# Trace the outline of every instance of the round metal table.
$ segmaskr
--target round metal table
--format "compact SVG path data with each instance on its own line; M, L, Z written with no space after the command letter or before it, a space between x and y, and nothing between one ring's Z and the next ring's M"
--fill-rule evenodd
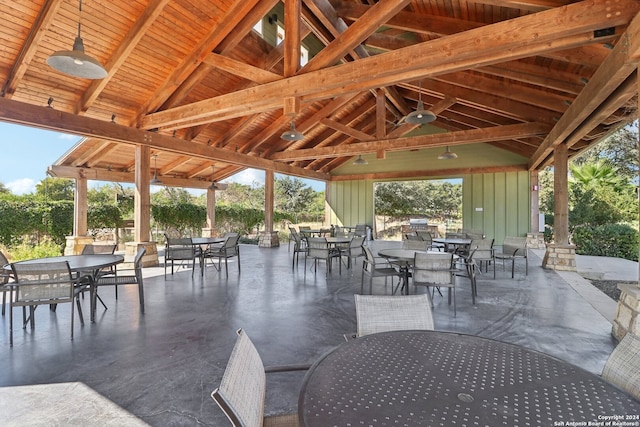
M124 262L124 258L122 255L102 254L92 254L90 255L71 255L50 257L25 260L16 262L15 264L46 263L49 262L62 262L67 261L71 272L88 271L96 271ZM10 268L10 264L6 265Z
M300 392L298 406L300 424L307 426L430 426L542 426L565 425L567 421L601 423L606 415L639 422L640 402L592 373L543 353L512 344L470 335L432 331L396 331L364 336L342 344L316 361L307 374Z

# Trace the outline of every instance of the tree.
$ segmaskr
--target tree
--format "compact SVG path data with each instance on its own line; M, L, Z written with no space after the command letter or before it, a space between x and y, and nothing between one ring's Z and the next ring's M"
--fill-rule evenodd
M602 160L613 167L615 167L620 175L632 181L637 180L638 174L638 123L637 121L613 133L602 141L578 156L572 162L578 165L589 163L595 163Z
M10 194L11 192L4 184L0 182L0 194Z
M314 200L316 194L313 189L298 178L283 177L285 178L275 178L275 187L274 191L275 195L275 208L283 212L294 214L308 211Z
M74 195L75 182L71 179L48 177L36 184L36 191L35 196L40 199L54 201L73 201Z
M572 163L570 165L571 178L574 182L578 182L588 188L605 187L610 187L616 190L621 190L627 185L629 180L620 174L617 168L610 165L603 160L599 160L593 163L584 163L580 164Z
M164 187L162 190L152 194L151 197L151 202L155 204L173 204L192 203L194 198L187 190L183 188L169 187Z

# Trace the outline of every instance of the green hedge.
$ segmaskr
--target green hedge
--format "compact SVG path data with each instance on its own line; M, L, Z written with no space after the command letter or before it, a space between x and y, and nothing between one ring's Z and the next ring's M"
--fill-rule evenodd
M579 226L574 229L572 236L572 242L576 247L576 253L582 255L606 256L626 259L634 261L638 261L638 247L639 239L637 230L626 224L607 224L598 226Z

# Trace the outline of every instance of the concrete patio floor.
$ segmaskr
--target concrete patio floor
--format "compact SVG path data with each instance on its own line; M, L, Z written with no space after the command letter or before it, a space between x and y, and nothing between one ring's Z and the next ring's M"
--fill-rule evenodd
M77 321L74 340L69 339L70 327L69 304L61 305L55 314L44 308L38 309L34 331L14 325L14 348L9 347L8 314L0 319L0 386L80 382L147 423L156 426L226 426L230 424L209 395L220 381L236 337L235 331L242 327L254 342L266 365L310 363L343 341L343 333L355 330L354 292L360 292L361 262L354 269L338 271L337 265L327 277L324 265L319 266L316 275L300 258L300 265L292 270L287 244L277 248L262 248L241 244L241 274L234 262L229 265L229 278L209 266L202 278L198 268L192 280L191 270L181 269L164 279L162 266L144 269L146 314L140 316L135 287L121 287L117 302L112 289L103 289L100 294L110 309L98 307L97 322L81 327ZM462 278L457 281L457 318L453 314L453 307L436 294L434 312L436 329L473 334L518 344L547 353L599 374L615 344L610 321L611 300L599 291L594 292L577 273L559 273L541 268L541 251L531 251L528 276L524 275L524 263L517 263L515 279L499 263L495 281L492 273L479 275L477 304L472 306L469 279ZM298 388L305 373L269 374L266 413L276 413L295 410ZM374 294L389 293L382 279L375 279ZM370 243L375 254L380 248L400 243L375 241ZM85 298L82 308L88 320L89 301ZM7 425L3 422L6 412L0 410L0 424ZM78 411L82 411L82 401L76 403ZM22 317L18 308L14 315Z

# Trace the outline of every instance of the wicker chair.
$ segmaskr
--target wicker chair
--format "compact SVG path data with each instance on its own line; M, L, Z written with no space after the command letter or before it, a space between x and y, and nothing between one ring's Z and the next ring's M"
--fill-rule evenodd
M454 315L457 315L456 309L455 292L455 275L456 271L453 265L453 253L415 253L412 272L413 283L415 287L420 286L432 287L432 296L437 288L439 292L442 287L448 288L448 301L450 305L453 295Z
M360 295L356 294L355 299L357 330L357 338L370 334L398 330L434 330L434 322L431 304L428 294L401 296L384 296Z
M265 368L258 352L254 345L241 328L237 331L238 337L219 386L210 394L234 426L248 427L277 426L281 427L298 426L298 417L297 413L264 417L264 407L266 392L266 372L282 372L308 369L309 365L282 367L271 370Z
M398 283L394 289L393 281L391 285L393 294L398 287L399 287L403 276L401 272L396 269L385 259L374 256L368 246L362 246L365 255L362 272L360 293L363 294L364 280L365 276L369 276L369 292L371 295L372 289L373 279L377 277L384 277L386 286L388 276L389 277L398 277L399 279Z
M92 311L91 316L92 322L95 318L96 303L99 297L98 292L98 288L104 286L110 286L129 285L134 284L138 286L140 310L143 315L145 311L144 300L144 292L142 270L142 259L146 252L146 248L142 247L138 251L134 259L134 267L132 270L120 269L113 273L109 273L100 275L95 279L91 285ZM106 305L102 304L107 309Z
M640 337L628 332L613 351L605 364L602 374L602 378L624 390L635 397L636 399L640 399L640 359L638 356L640 353Z
M31 313L27 319L23 309L23 330L29 322L33 330L35 324L35 310L38 305L48 304L54 312L57 304L71 303L71 337L73 341L74 323L74 299L76 299L80 321L84 324L80 303L76 298L80 289L76 286L67 262L18 263L11 264L15 281L13 285L12 297L10 299L9 327L10 331L10 346L13 346L13 306L29 307Z
M505 260L511 260L512 266L512 278L514 278L515 264L516 259L524 259L525 263L525 275L528 275L528 249L525 237L519 237L507 236L504 240L501 252L495 252L495 260L502 260L504 271L504 264Z

